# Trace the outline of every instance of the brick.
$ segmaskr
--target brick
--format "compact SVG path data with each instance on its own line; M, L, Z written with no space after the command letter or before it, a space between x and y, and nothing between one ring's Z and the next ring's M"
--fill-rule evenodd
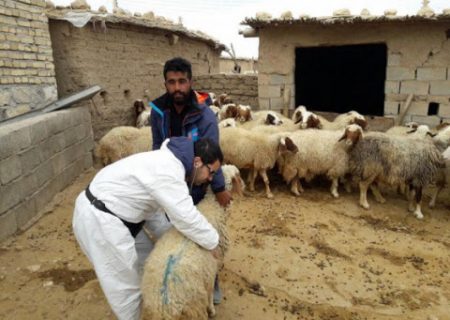
M269 84L272 85L281 85L286 83L286 76L282 75L275 74L271 74L270 77Z
M439 123L440 125L441 118L437 116L428 116L412 115L411 117L411 121L413 121L418 122L418 123L427 125L430 127L436 127Z
M279 98L281 95L281 91L279 86L265 86L265 85L259 87L259 97L264 98Z
M385 93L388 94L395 94L400 93L400 82L398 81L386 81L385 84Z
M408 111L408 114L414 115L418 115L425 116L428 114L428 110L429 104L426 102L416 101L412 101Z
M20 161L23 173L26 174L33 171L40 163L41 160L40 151L38 147L34 147L27 150L26 150L19 154Z
M36 177L37 186L39 187L45 183L53 178L55 173L53 170L52 162L51 160L47 160L46 162L40 164L33 173Z
M415 70L410 68L400 67L388 67L387 69L386 80L411 80L415 79Z
M420 94L424 95L429 93L429 89L430 85L429 82L423 81L402 81L400 85L400 93L407 94L416 94L420 95Z
M449 96L450 94L450 81L430 81L430 94L435 95L445 95Z
M19 179L12 182L8 184L0 186L0 213L5 212L13 207L19 203L23 198L23 179Z
M259 101L259 105L256 110L270 110L270 99L261 98L260 96Z
M42 186L39 189L33 196L36 202L36 210L37 212L41 212L50 202L53 198L59 191L60 184L57 180L57 176L55 178L50 180Z
M18 177L22 174L22 170L19 158L17 156L13 155L1 161L0 162L0 178L1 184L5 185L11 181Z
M449 118L450 118L450 104L440 104L439 106L439 110L438 114L440 117Z
M447 72L446 68L429 68L421 67L417 69L417 79L420 80L446 80L446 72Z
M13 235L17 230L17 225L15 212L13 211L9 211L11 212L7 212L4 214L0 215L0 241L2 241Z
M389 53L388 56L387 62L388 66L399 66L401 64L401 60L402 54L400 53Z
M36 217L37 213L36 206L36 200L33 198L28 198L16 207L12 209L15 213L17 225L17 228L22 230L27 226L28 226L31 220Z
M273 110L278 110L283 108L284 104L283 98L270 98L270 109Z
M400 103L399 102L389 101L385 101L384 106L384 115L398 115L398 112L400 107Z
M47 121L42 120L37 122L30 124L29 128L30 132L31 144L34 145L46 139L47 139L48 135L47 126Z

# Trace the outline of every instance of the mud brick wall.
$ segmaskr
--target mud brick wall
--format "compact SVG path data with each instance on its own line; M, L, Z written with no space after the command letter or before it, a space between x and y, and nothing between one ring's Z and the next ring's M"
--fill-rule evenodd
M223 93L228 94L234 102L245 105L250 105L253 110L258 110L258 79L257 75L229 74L212 74L208 75L194 76L194 86L197 90L209 92L214 92L217 96Z

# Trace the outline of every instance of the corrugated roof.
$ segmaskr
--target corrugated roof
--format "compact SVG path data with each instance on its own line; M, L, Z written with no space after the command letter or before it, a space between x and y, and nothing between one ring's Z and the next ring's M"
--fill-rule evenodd
M450 22L450 13L448 14L444 14L434 15L430 17L416 15L408 16L394 16L390 15L376 16L367 15L369 16L354 15L319 17L302 17L295 19L290 19L276 18L274 19L247 17L241 24L249 26L256 29L260 28L296 25L321 25L366 24L383 24L404 22L413 23L427 23L446 22Z
M215 49L221 51L225 49L225 45L201 31L194 31L188 29L181 24L177 24L162 17L156 17L152 18L120 15L111 14L109 13L105 14L97 12L89 12L92 16L90 22L102 21L116 24L120 23L134 25L158 30L169 31L177 35L185 36L192 39L204 42ZM47 18L55 20L66 20L65 15L69 12L86 12L85 10L59 9L46 10Z

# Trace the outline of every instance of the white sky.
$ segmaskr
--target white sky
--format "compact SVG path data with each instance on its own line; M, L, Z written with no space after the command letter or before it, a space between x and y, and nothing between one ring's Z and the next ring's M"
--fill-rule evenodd
M422 0L305 0L301 1L295 0L117 0L119 7L134 12L144 12L152 11L157 15L177 21L180 16L184 26L193 30L201 30L229 47L232 42L233 44L237 57L258 58L258 38L245 38L238 34L238 30L246 27L239 24L247 17L254 17L256 12L263 11L270 13L274 17L278 17L283 12L290 10L295 18L302 14L307 14L311 16L331 16L333 11L337 9L347 8L354 14L359 14L363 8L367 8L372 15L382 15L386 9L397 9L397 15L413 15L419 10L422 4ZM450 8L450 0L430 0L429 6L437 13L441 13L443 9ZM107 7L109 12L112 12L112 0L87 0L93 10L103 5ZM51 0L56 5L69 5L73 0Z

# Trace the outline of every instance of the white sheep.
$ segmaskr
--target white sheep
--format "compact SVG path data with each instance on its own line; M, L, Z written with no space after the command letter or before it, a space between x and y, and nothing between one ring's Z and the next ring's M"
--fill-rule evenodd
M152 148L152 138L151 127L145 126L139 129L131 126L120 126L112 129L100 139L95 150L95 156L101 163L104 166L119 160L130 155L141 152L150 151Z
M395 186L406 184L411 188L409 210L414 211L414 215L419 219L423 218L421 207L422 191L424 187L434 180L438 172L439 168L443 166L443 159L438 149L429 141L419 138L415 139L401 136L393 136L378 132L370 132L363 135L361 131L361 137L349 152L349 170L353 177L359 182L360 194L359 204L366 209L370 208L367 198L367 190L373 184L384 183ZM377 188L371 188L378 202L384 202L384 198L379 193Z
M347 125L354 124L358 124L364 131L367 127L367 121L364 116L353 110L339 115L332 121L325 120L325 118L307 110L305 106L298 106L295 110L292 116L292 119L296 124L299 123L302 129L310 128L314 128L330 130L339 130L344 129Z
M154 320L159 319L208 319L208 316L215 316L213 301L213 292L215 276L223 263L223 257L226 251L228 243L226 228L226 222L227 214L224 208L220 206L212 192L208 191L204 199L197 205L198 209L218 231L220 236L219 245L222 257L217 261L208 250L204 249L185 237L173 227L169 230L157 241L155 246L145 263L141 287L143 300L142 318ZM241 193L238 189L241 182L238 169L223 165L222 169L226 183L226 188Z
M219 129L224 128L232 127L236 127L236 120L232 118L228 118L219 122L218 125Z
M150 107L145 105L143 101L141 99L137 99L136 101L135 99L134 105L136 116L136 127L139 128L150 125L149 120L151 111Z
M295 152L296 147L289 138L286 138L284 133L278 133L269 135L265 135L247 130L237 127L229 127L220 131L220 144L224 157L224 162L232 164L240 168L251 169L248 180L250 191L254 191L254 182L258 173L264 181L267 198L274 198L270 189L269 182L267 175L267 170L273 168L279 155L287 149Z
M430 209L435 207L437 198L442 189L446 187L450 181L450 145L450 126L443 126L433 138L434 143L440 151L443 157L445 162L445 166L439 170L435 182L436 188L432 194L429 204Z
M418 137L426 138L427 137L432 137L435 135L431 133L430 128L426 125L413 125L413 127L401 126L394 126L387 130L385 134L394 135L400 135L413 137L417 138Z
M362 132L362 128L355 124L347 126L343 131L318 130L310 129L296 131L289 135L293 142L298 148L298 152L294 153L286 152L283 157L281 172L286 182L291 185L290 189L292 193L298 196L303 190L299 180L302 178L309 180L318 175L326 175L332 182L330 191L334 198L339 197L338 188L338 184L339 178L343 178L348 173L348 154L347 150L352 147L359 137L358 132Z
M240 127L249 130L259 126L280 126L285 125L281 131L291 131L289 126L294 126L293 122L281 114L275 111L256 111L258 112L253 112L252 116L252 120L247 122L241 123ZM296 128L291 128L294 129Z

